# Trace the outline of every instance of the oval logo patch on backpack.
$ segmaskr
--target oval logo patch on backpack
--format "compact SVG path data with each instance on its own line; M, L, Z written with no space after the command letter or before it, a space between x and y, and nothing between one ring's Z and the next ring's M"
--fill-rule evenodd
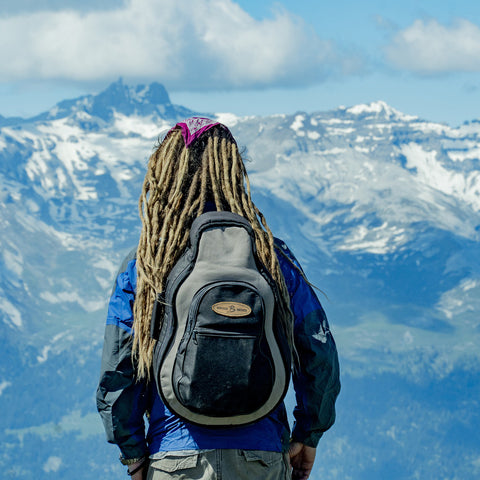
M157 299L152 315L151 334L156 340L153 362L153 373L160 396L169 410L189 422L208 427L225 427L249 424L267 416L281 403L287 391L290 378L290 353L279 323L277 301L279 293L275 283L257 257L253 228L245 218L229 212L208 212L197 218L192 225L189 245L169 274L164 295ZM161 319L158 312L163 312Z
M235 318L238 317L243 317L249 315L252 311L251 307L247 305L238 302L228 301L224 301L216 303L212 307L212 309L215 313L229 317Z

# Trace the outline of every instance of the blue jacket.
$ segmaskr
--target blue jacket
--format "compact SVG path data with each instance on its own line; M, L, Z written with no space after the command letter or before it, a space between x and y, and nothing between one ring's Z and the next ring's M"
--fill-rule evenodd
M123 459L137 458L165 451L194 450L230 448L250 450L285 451L288 447L290 432L284 403L266 418L248 426L241 427L216 429L201 427L186 423L168 411L158 394L155 384L135 381L134 369L131 358L133 313L136 285L136 269L135 250L125 260L117 276L108 309L100 379L97 391L97 406L105 427L108 442L119 445ZM295 422L291 436L294 440L316 448L322 433L333 425L335 418L335 402L340 389L338 357L336 347L323 309L317 297L301 273L300 266L294 256L282 241L276 240L277 254L291 300L291 307L295 320L294 334L300 365L293 373L293 383L296 397ZM144 423L148 417L148 428Z

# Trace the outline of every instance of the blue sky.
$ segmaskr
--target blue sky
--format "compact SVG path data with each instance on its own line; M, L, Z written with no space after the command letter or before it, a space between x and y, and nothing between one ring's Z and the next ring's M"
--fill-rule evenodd
M230 112L242 115L322 111L381 99L400 111L430 120L457 125L472 119L480 119L480 2L469 0L336 1L308 0L259 1L254 0L47 0L7 0L0 5L0 116L30 116L49 108L62 99L99 92L121 76L128 85L158 81L166 86L173 102L201 111Z

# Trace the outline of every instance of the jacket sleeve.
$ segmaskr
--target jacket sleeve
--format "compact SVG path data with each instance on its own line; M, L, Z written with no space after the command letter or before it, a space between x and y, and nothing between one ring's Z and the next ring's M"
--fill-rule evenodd
M296 405L294 412L295 421L292 433L292 439L312 447L316 447L323 433L331 427L335 420L335 403L340 390L339 366L337 350L325 313L315 293L306 280L298 262L290 251L282 241L276 241L276 247L280 250L279 261L289 292L291 300L291 307L294 317L294 337L295 345L298 356L298 363L293 373L293 383L295 391Z
M126 460L143 457L147 452L144 417L147 403L147 395L145 383L136 380L131 358L132 342L133 307L136 285L136 269L133 251L124 262L117 276L109 304L105 332L100 379L96 395L97 407L104 425L108 442L116 444L120 449L122 458Z

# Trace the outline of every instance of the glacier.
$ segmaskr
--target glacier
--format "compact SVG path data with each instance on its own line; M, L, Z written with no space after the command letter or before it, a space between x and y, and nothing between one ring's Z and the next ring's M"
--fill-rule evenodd
M338 401L337 422L321 441L312 479L399 479L477 478L480 474L479 406L480 390L480 121L472 120L454 128L400 112L381 101L329 111L242 117L229 113L195 112L172 103L162 84L127 86L120 79L98 94L61 102L49 111L29 119L0 117L0 317L3 349L0 370L1 441L0 464L6 478L88 479L99 475L109 480L124 474L115 447L107 444L94 402L107 302L114 275L124 255L137 241L140 225L136 206L147 161L162 130L193 114L213 116L229 126L244 151L253 197L275 234L284 240L300 260L311 282L325 293L319 293L339 348L343 388Z

